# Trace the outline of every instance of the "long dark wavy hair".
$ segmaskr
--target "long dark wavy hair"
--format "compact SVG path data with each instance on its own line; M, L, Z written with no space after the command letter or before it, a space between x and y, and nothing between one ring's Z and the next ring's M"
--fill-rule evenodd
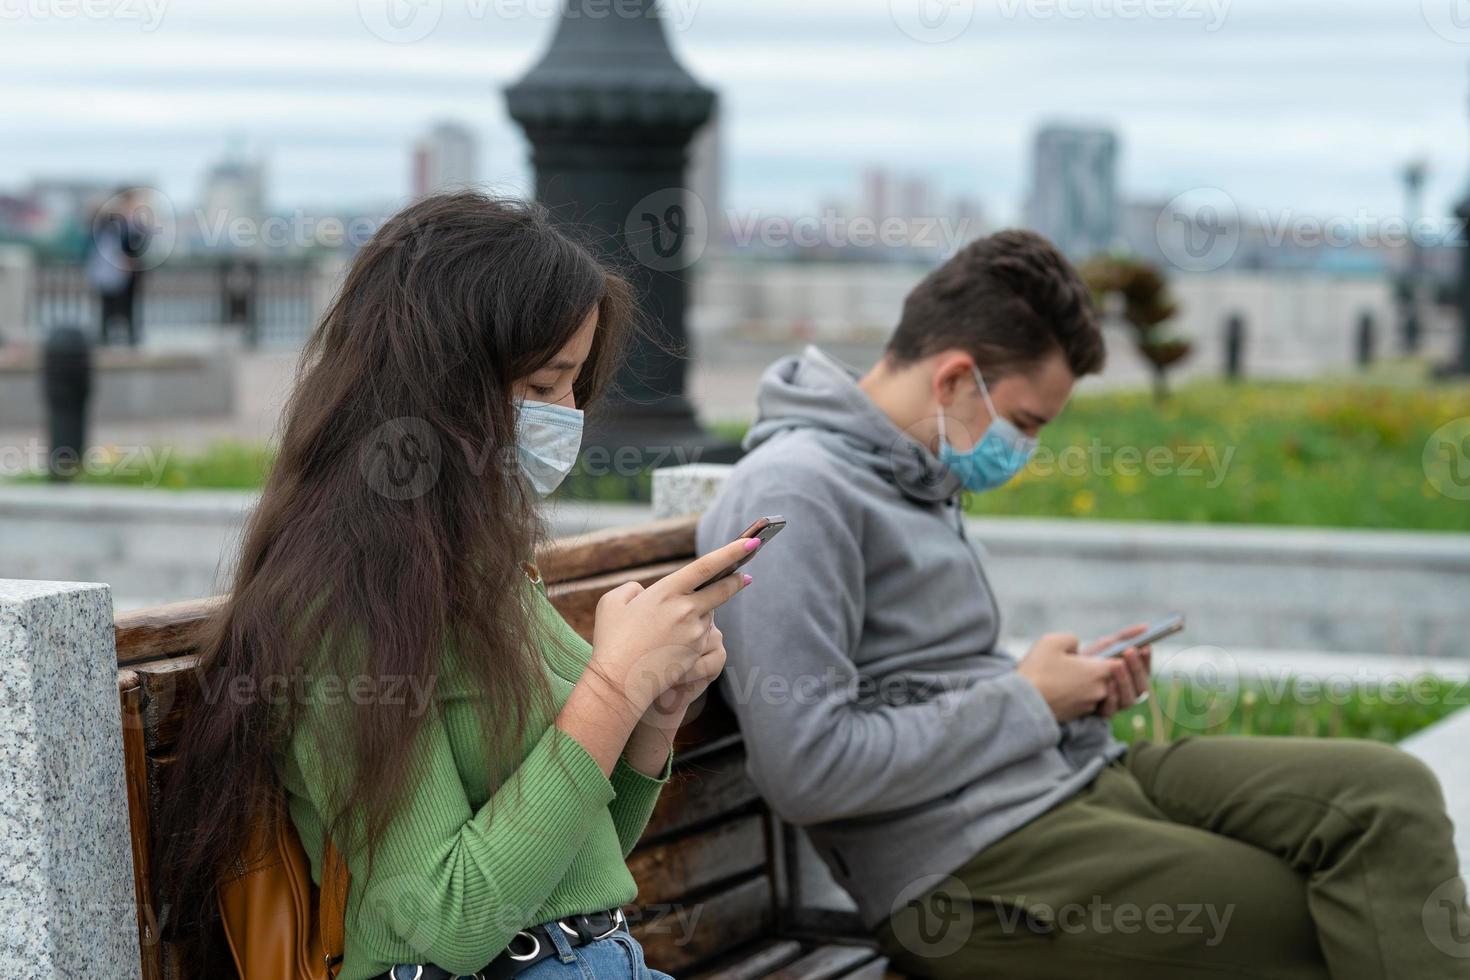
M192 939L193 958L207 969L219 963L216 883L248 845L252 820L283 798L271 756L289 740L301 713L298 699L254 696L306 671L406 680L430 691L447 644L474 653L454 661L479 690L485 744L492 751L518 745L527 719L547 697L527 589L513 588L541 533L535 500L516 473L514 383L548 364L596 309L600 317L592 352L573 389L579 407L591 401L610 379L635 312L631 288L532 204L462 192L422 199L388 220L353 260L339 294L308 341L284 415L278 457L245 532L231 590L201 638L199 680L206 697L186 714L159 816L155 874L167 933ZM330 833L352 814L368 854L404 803L411 748L426 713L409 698L381 698L349 703L351 758L340 760L346 786L324 817Z

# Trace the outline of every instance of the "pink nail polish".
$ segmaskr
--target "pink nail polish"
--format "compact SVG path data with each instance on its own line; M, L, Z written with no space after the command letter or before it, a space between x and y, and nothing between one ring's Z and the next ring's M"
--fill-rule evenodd
M744 585L749 586L753 581L753 577L749 574L743 574L742 576Z
M747 540L744 547L746 551L753 551L759 547L762 543L759 538L752 538Z

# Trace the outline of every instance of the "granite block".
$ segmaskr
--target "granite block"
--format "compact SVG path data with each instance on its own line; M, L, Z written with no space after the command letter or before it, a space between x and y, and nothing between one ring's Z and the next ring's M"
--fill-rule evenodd
M110 589L105 585L0 579L0 812L0 951L13 970L29 978L126 977L139 975L140 967Z

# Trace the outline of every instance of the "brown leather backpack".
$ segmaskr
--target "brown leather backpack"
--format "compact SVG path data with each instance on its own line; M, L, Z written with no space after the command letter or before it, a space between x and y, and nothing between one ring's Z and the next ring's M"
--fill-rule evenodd
M272 807L254 826L251 847L219 887L219 901L224 931L241 980L334 980L341 967L345 942L345 910L350 877L347 867L330 841L324 846L321 889L313 884L309 861L294 826L283 807Z

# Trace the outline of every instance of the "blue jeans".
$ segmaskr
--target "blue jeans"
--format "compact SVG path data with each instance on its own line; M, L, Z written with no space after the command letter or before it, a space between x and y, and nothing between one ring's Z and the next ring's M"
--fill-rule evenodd
M576 948L571 947L560 929L548 929L556 946L558 955L545 959L518 975L517 980L674 980L669 975L649 968L645 963L642 946L623 928L608 937Z

